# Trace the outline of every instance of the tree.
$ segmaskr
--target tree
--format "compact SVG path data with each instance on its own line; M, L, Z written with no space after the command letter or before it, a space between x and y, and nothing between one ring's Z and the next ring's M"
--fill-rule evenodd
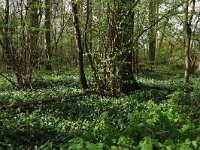
M40 31L39 32L40 25L41 11L40 7L41 9L41 4L40 0L28 0L30 1L26 1L29 3L30 15L26 17L30 17L30 29L31 27L30 34L30 43L32 56L31 57L33 58L30 58L31 64L29 65L33 66L32 68L38 65L39 54L38 49L39 46L38 39Z
M133 1L135 2L127 1L126 3L124 2L118 6L117 7L119 13L120 14L118 15L123 17L119 17L119 26L115 26L117 27L116 34L114 41L114 45L117 51L121 51L119 57L118 55L117 61L121 60L120 61L119 75L120 77L120 92L127 94L131 91L132 91L138 88L138 85L133 75L135 71L133 66L134 66L136 59L134 58L136 51L135 52L134 31L133 33L135 26L135 13L134 9L140 1Z
M185 0L184 5L184 34L185 32L184 39L184 43L185 59L185 68L184 79L184 83L189 83L190 66L190 47L191 41L192 29L191 24L192 26L192 21L194 13L195 5L196 0L192 0L192 11L189 17L189 0Z
M70 15L65 9L68 7L63 0L59 0L55 3L53 3L52 8L53 9L52 14L52 50L53 54L52 58L54 66L55 66L54 70L54 74L59 75L60 75L62 66L62 63L65 61L65 63L67 58L66 54L71 55L66 52L66 49L69 49L74 52L74 50L75 49L67 47L68 45L64 43L66 42L70 42L70 36L72 37L74 34L74 32L72 36L72 33L68 33L68 30L73 27ZM70 44L72 48L73 47L74 47L75 44Z
M46 51L46 56L47 60L46 67L47 70L52 70L52 67L50 63L52 57L51 42L51 2L50 4L51 0L45 0L45 30L47 31L45 31Z
M130 1L115 1L106 3L107 7L105 17L100 20L105 19L104 27L100 27L101 30L99 36L103 35L106 36L105 41L101 42L105 45L99 49L98 54L96 51L93 55L96 66L97 73L100 79L100 83L101 83L105 93L112 96L117 96L127 94L131 91L138 88L138 86L135 80L133 75L134 71L133 65L134 61L133 57L134 53L134 37L133 33L134 25L134 9L139 2L139 0L134 2ZM101 29L104 28L106 30ZM101 33L104 32L104 34Z
M39 0L36 1L32 0L26 2L26 3L22 0L16 2L12 2L12 3L8 0L6 0L5 6L4 23L3 28L1 28L1 36L0 43L3 49L4 54L7 65L13 70L16 76L17 84L18 86L25 87L29 87L31 86L32 78L32 74L34 66L34 60L37 55L38 40L39 30L38 30L40 22L39 17L39 12L40 14L39 7L40 5ZM15 6L11 9L10 6Z
M157 32L156 30L156 26L154 26L150 29L149 30L148 34L149 38L149 59L151 63L154 63L155 59L156 45L156 36ZM149 17L148 15L149 22L149 26L152 26L150 25L155 24L157 16L156 14L157 10L157 1L155 0L150 0L149 3Z
M72 5L73 17L75 30L76 40L77 45L78 59L78 64L79 72L80 80L83 90L88 89L88 86L84 70L83 53L84 50L82 41L82 37L79 23L78 12L78 5L76 1L74 0L72 1Z

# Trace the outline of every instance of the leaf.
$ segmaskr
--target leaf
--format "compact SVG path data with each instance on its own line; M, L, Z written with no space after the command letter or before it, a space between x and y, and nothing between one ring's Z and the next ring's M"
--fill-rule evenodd
M198 145L197 146L197 141L192 141L192 144L194 147L196 149Z
M153 146L152 141L150 137L145 137L144 140L139 143L139 145L141 148L141 150L152 150L153 148Z

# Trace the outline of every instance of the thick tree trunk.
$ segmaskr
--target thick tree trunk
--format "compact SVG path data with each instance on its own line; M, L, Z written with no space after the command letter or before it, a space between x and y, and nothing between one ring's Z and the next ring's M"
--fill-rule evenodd
M76 41L77 45L78 57L78 65L80 80L81 84L83 89L88 89L88 86L84 70L83 54L83 47L82 43L81 34L79 23L78 12L78 7L76 2L74 1L72 1L72 9L73 13L74 25L75 29Z
M138 85L134 77L134 75L135 69L134 71L132 66L134 65L133 54L133 52L127 52L125 56L122 58L124 59L126 63L122 65L120 73L121 77L121 92L127 94L130 92L135 90L138 89Z
M119 6L118 11L122 14L118 14L122 16L126 15L125 17L119 18L120 23L120 27L117 27L116 31L113 32L116 34L117 34L115 41L113 46L114 46L116 50L121 51L122 54L118 56L120 58L118 58L121 62L121 66L119 69L119 76L121 77L120 82L120 92L126 94L139 88L139 87L134 77L135 69L136 69L135 64L136 66L138 60L137 55L137 50L133 49L133 47L135 47L133 40L134 42L134 37L133 33L135 26L135 20L134 22L135 17L135 13L134 11L130 11L128 14L124 8Z

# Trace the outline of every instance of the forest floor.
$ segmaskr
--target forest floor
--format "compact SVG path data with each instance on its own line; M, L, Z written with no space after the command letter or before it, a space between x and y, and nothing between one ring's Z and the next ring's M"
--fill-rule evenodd
M73 70L69 70L64 72L59 76L52 75L52 73L42 72L37 73L34 80L33 89L18 89L13 87L4 79L0 77L0 149L21 150L26 149L49 150L53 149L86 150L108 149L117 150L131 150L136 149L149 150L156 149L171 150L175 149L179 150L200 150L200 84L198 75L193 75L191 83L187 85L182 84L181 75L169 74L158 72L152 72L147 75L141 74L136 75L136 79L140 85L141 89L133 92L128 96L118 98L106 97L103 98L95 94L91 95L82 95L79 97L75 97L65 100L66 95L72 95L81 92L77 73ZM51 101L45 104L41 103L33 104L28 107L20 107L20 105L26 103L42 100L53 98L60 100ZM92 87L93 81L89 74L89 83ZM13 108L13 104L19 107Z

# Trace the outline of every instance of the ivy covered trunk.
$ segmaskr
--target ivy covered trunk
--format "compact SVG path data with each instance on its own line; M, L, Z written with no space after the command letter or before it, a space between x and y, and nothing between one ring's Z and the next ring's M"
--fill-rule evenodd
M119 52L120 51L121 51L119 57L118 55L121 64L119 69L120 74L118 75L121 77L120 84L120 92L127 94L132 91L133 91L138 88L138 85L134 77L135 67L136 60L135 57L136 53L136 49L134 43L134 21L135 15L134 11L130 8L127 10L131 12L126 12L128 11L123 9L126 5L127 4L123 4L118 7L120 14L120 16L122 16L119 20L118 35L117 34L118 39L118 43L116 46Z
M134 44L134 33L133 35L134 28L134 12L131 8L127 9L126 7L129 6L129 7L133 5L127 5L131 3L129 2L125 3L120 2L116 3L115 3L108 6L108 25L109 23L108 30L108 48L107 52L106 57L105 74L106 76L105 81L105 86L107 89L109 94L113 96L118 96L126 94L138 88L138 84L136 82L134 78L135 67L134 66L135 62L133 61L137 60L134 58L136 51L135 53Z

